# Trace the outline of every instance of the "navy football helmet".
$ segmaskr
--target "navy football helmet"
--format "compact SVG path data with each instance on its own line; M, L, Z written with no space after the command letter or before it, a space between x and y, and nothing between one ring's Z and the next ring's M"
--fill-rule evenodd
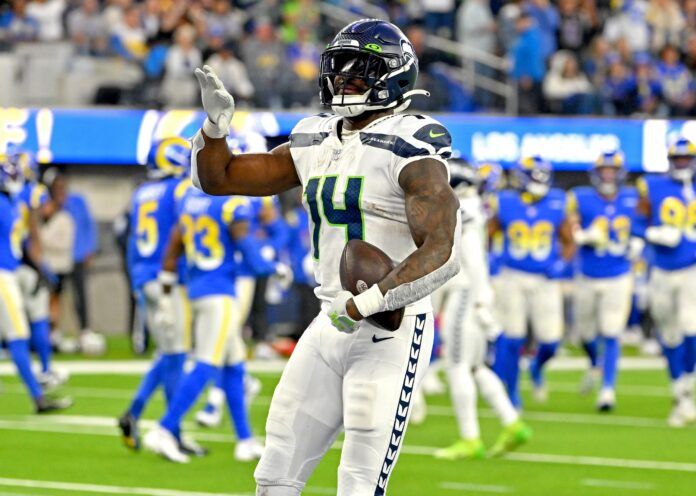
M357 116L365 112L392 108L397 112L407 109L412 95L419 94L430 95L425 90L414 90L418 73L418 63L413 46L399 28L388 22L376 19L363 19L352 23L342 29L328 45L321 57L319 82L321 103L340 115L346 117Z

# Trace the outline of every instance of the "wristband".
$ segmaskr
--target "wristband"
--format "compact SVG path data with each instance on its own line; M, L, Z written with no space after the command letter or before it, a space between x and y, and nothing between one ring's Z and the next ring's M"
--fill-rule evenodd
M178 280L178 276L175 272L167 271L161 271L158 275L158 282L164 286L173 286L177 284Z
M207 116L204 122L202 128L204 132L208 137L216 139L224 138L228 135L228 131L222 131L216 124L212 123Z
M353 297L354 303L360 315L366 318L376 313L383 311L385 306L385 299L380 290L377 284L373 284L370 288L359 295Z

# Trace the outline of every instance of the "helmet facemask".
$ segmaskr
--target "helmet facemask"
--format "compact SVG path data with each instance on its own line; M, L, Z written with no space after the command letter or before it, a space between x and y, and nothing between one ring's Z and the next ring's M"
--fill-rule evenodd
M620 186L626 178L626 171L621 167L610 165L597 165L590 172L590 181L600 194L606 196L612 196L616 194Z
M689 155L674 155L669 157L669 172L671 177L676 180L684 182L688 182L692 180L696 171L696 157Z

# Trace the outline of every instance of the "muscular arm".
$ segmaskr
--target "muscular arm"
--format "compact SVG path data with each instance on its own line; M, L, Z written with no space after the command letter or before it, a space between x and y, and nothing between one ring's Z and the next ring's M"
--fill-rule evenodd
M40 266L42 256L39 232L40 212L36 209L31 209L29 212L28 227L29 232L27 256L36 267Z
M578 225L573 221L573 216L569 216L563 221L559 229L559 239L561 247L561 255L564 260L569 261L573 259L576 251L576 246L573 237L573 227Z
M279 193L300 185L288 143L279 146L268 153L255 153L232 155L224 138L214 139L207 136L201 131L194 139L193 153L195 154L196 168L200 184L204 192L213 195L267 196Z
M446 169L440 162L432 159L423 159L407 165L401 173L399 182L405 194L406 204L406 213L411 234L417 249L378 283L378 288L385 297L388 309L395 309L397 304L404 306L430 294L436 288L458 272L458 260L454 260L456 267L451 265L451 273L442 274L443 280L431 288L429 283L416 286L411 284L432 274L450 263L455 245L455 234L457 223L457 213L459 204L449 184ZM360 315L351 300L348 305L349 315L354 316Z
M177 226L172 229L163 260L162 267L163 272L176 273L178 261L181 256L184 252L184 248L183 235L180 228ZM171 292L171 286L163 285L163 289L166 295Z

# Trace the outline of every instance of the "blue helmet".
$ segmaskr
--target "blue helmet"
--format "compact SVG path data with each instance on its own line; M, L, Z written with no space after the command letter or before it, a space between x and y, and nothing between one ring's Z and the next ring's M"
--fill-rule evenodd
M669 146L668 151L669 173L674 179L682 181L690 181L693 177L696 170L696 145L681 135Z
M503 175L503 170L500 164L496 162L480 162L477 166L477 171L481 181L480 190L481 193L493 193L499 190L503 187L504 180Z
M21 167L14 157L6 154L0 154L0 191L12 195L20 194L24 186L24 178Z
M153 143L150 150L147 163L148 173L149 177L157 179L167 177L179 177L187 174L190 167L191 155L191 143L187 140L178 136L163 139Z
M515 188L521 191L526 192L536 197L544 197L548 192L551 186L553 179L553 168L549 162L538 156L533 156L529 157L524 157L515 164L512 170L511 180Z
M626 174L624 154L619 149L601 153L589 171L590 181L600 194L610 196L616 194L620 186L626 178Z
M415 94L429 94L423 90L414 90L418 73L418 62L412 44L399 28L388 22L376 19L363 19L354 22L343 28L327 46L321 57L319 82L321 103L340 115L346 117L357 116L368 111L394 108L396 112L406 109L410 103L410 98Z

